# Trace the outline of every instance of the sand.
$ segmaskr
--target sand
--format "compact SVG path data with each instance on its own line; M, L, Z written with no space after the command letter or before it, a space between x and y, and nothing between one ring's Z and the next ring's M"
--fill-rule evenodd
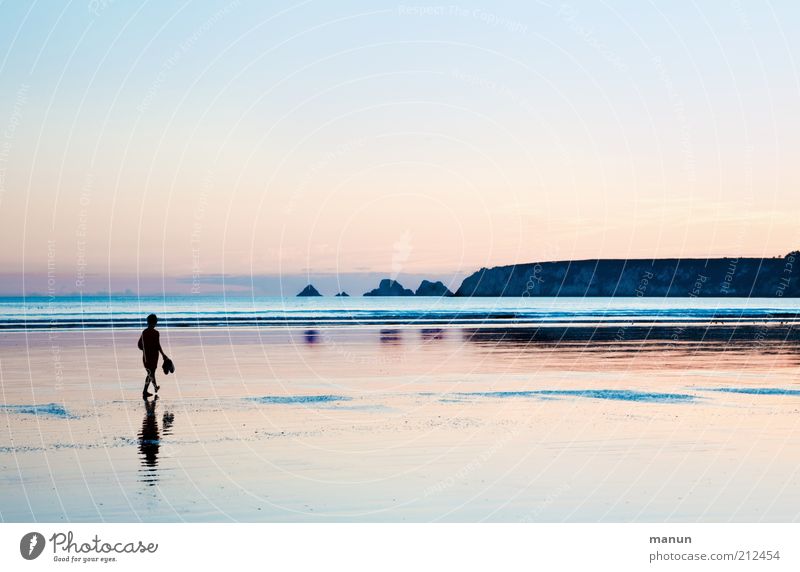
M793 341L764 343L744 336L734 342L619 339L554 343L499 331L394 326L390 328L252 329L169 329L161 337L178 371L161 379L160 399L147 405L141 398L143 374L135 330L0 332L0 518L4 521L460 521L465 522L796 521L800 516L800 467L796 462L800 429L800 345Z

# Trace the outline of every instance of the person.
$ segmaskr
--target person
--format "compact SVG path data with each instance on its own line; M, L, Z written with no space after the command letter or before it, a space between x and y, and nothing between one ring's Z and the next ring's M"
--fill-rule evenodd
M166 360L168 359L160 344L160 334L155 328L158 320L156 314L151 314L147 316L147 327L142 333L139 339L138 344L139 349L143 351L143 361L144 367L147 373L143 393L144 398L153 395L148 391L150 383L152 383L156 392L160 389L156 382L155 374L158 367L159 354Z

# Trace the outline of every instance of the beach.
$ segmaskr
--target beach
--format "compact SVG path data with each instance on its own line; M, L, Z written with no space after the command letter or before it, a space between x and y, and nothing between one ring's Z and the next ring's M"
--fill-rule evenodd
M800 346L792 325L663 325L642 336L642 327L614 324L598 328L538 327L512 325L416 324L406 324L173 327L162 329L162 344L178 368L172 376L159 373L160 396L146 404L140 396L144 378L136 328L47 328L0 331L0 421L0 519L11 522L334 521L670 522L797 521L800 516L800 471L793 456L800 430Z

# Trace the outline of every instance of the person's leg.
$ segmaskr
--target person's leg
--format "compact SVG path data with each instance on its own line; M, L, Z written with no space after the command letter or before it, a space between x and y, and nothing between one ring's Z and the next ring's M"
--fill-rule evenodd
M149 386L151 382L152 381L155 385L153 377L152 370L148 369L146 369L146 373L147 372L144 386L143 391L143 395L146 396L150 395L148 391Z

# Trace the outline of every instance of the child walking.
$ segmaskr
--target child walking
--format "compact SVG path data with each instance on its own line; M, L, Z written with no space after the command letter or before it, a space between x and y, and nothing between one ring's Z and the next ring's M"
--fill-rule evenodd
M160 337L159 333L155 328L158 320L156 314L151 314L147 316L147 327L142 333L138 341L138 347L143 353L143 363L147 373L142 397L146 398L152 395L148 390L150 383L152 382L156 393L160 388L156 383L155 373L158 367L159 355L163 356L166 363L169 359L164 353L160 344Z

